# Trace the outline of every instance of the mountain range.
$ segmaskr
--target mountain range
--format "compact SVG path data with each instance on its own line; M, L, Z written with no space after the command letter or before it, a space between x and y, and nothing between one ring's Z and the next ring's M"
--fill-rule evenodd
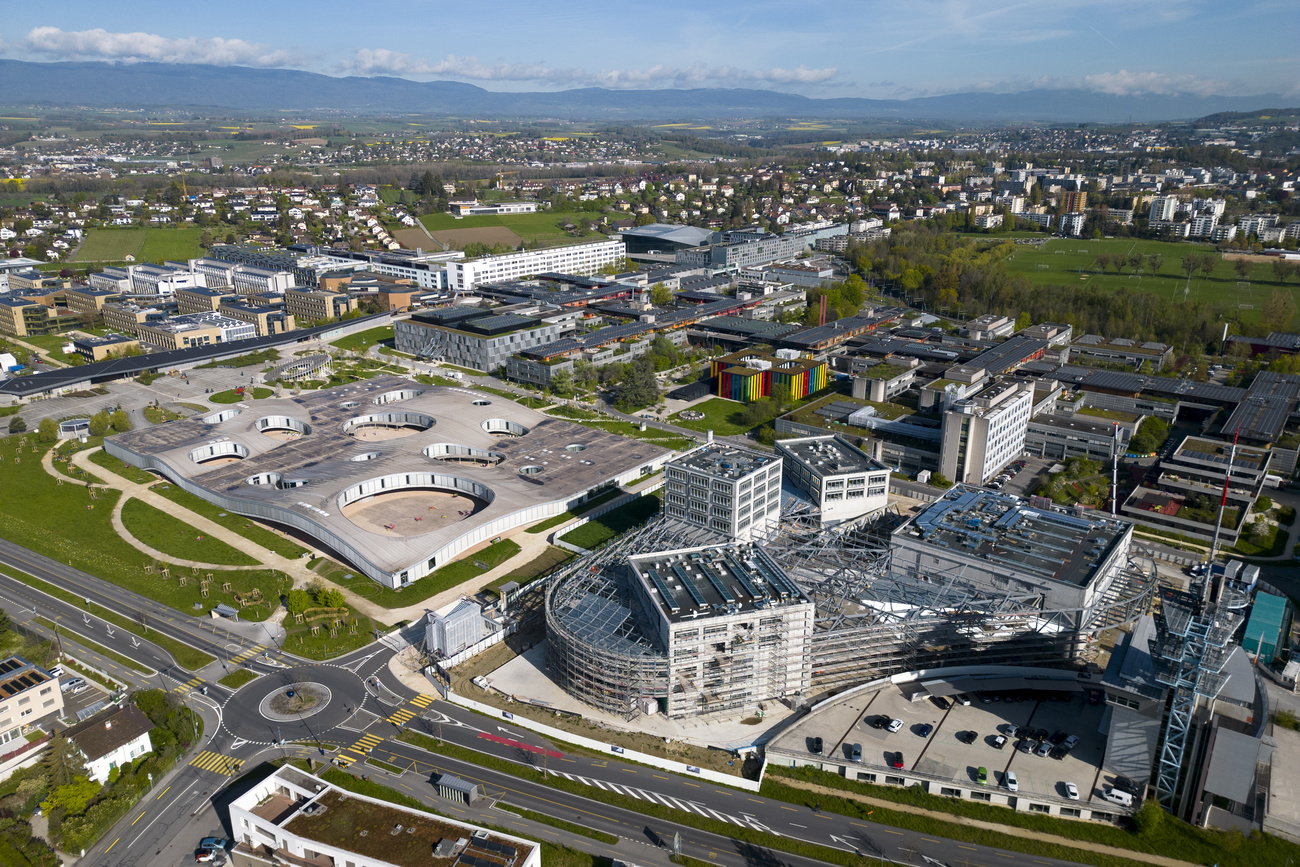
M80 62L37 63L0 59L0 100L6 104L96 108L187 107L245 112L285 111L383 115L395 114L578 119L622 121L772 117L978 123L1042 122L1047 123L1118 123L1192 119L1225 111L1250 111L1284 101L1276 92L1250 96L1205 96L1186 94L1117 96L1082 90L1033 90L1014 93L971 92L898 100L855 98L818 98L758 89L615 90L588 88L549 92L494 92L469 84L447 81L418 82L394 77L336 77L295 70L181 64Z

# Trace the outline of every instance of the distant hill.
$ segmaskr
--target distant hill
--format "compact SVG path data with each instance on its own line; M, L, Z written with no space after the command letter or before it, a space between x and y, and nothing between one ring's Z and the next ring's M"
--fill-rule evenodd
M1120 97L1079 90L1038 90L1005 94L976 92L902 100L848 98L818 99L773 91L749 89L638 90L577 89L557 92L503 93L453 81L416 82L392 77L335 77L293 70L150 63L120 64L97 62L33 63L0 59L1 100L9 105L34 104L95 107L186 107L254 111L340 111L355 114L398 113L613 120L712 119L773 116L807 118L876 119L966 122L1107 122L1185 120L1223 112L1256 112L1258 106L1281 103L1280 94L1239 97L1181 95Z

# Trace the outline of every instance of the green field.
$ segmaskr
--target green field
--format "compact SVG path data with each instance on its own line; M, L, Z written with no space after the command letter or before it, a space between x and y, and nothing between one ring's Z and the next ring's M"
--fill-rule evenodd
M604 514L562 536L562 541L584 548L592 549L615 537L623 534L639 526L652 518L659 510L661 499L659 493L644 495Z
M151 262L160 263L166 260L176 260L181 261L202 256L203 251L198 242L203 230L196 227L180 228L130 228L92 229L87 232L85 240L70 261L91 263L100 262L123 262L128 255L134 257L136 262Z
M442 213L424 215L420 220L430 232L500 226L511 229L524 241L538 241L549 245L563 243L577 243L581 240L559 227L567 221L579 227L578 236L589 235L593 238L603 238L602 233L587 233L582 228L587 222L600 219L601 214L594 212L561 212L539 211L535 213L499 216L476 216L457 219L450 214Z
M254 387L250 396L247 390L241 395L232 389L214 394L208 398L211 402L219 404L232 404L251 399L263 399L270 398L274 393L272 389L261 387Z
M384 326L352 334L331 343L334 347L347 351L364 352L375 344L385 344L391 346L393 338L393 326Z
M122 515L123 526L140 542L172 558L216 565L247 566L258 565L259 561L210 536L197 532L193 528L163 511L138 499L130 499L123 508Z
M1300 287L1278 283L1269 264L1255 263L1246 281L1239 281L1231 260L1221 260L1209 278L1197 275L1189 280L1180 263L1185 256L1215 253L1213 245L1159 241L1119 239L1084 240L1078 239L1053 239L1038 247L1018 245L1006 261L1008 270L1038 283L1050 285L1086 286L1111 291L1147 292L1175 300L1227 305L1238 309L1243 319L1259 319L1269 295L1279 289L1290 293L1300 306ZM1143 268L1136 270L1128 268L1118 275L1112 267L1103 274L1096 262L1098 255L1161 255L1165 262L1154 274Z

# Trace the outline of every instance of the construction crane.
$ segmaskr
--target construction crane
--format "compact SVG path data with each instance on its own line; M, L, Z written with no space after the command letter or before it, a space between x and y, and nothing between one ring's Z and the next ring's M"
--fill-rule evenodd
M498 172L494 182L496 187L499 188L502 180L504 176L509 175L519 174L519 170L514 170L512 171Z

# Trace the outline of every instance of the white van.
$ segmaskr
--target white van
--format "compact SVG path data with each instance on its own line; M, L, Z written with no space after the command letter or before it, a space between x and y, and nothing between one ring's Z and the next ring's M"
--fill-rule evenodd
M1103 797L1107 800L1125 807L1131 807L1133 804L1133 797L1130 793L1118 790L1111 786L1107 785L1103 791Z

